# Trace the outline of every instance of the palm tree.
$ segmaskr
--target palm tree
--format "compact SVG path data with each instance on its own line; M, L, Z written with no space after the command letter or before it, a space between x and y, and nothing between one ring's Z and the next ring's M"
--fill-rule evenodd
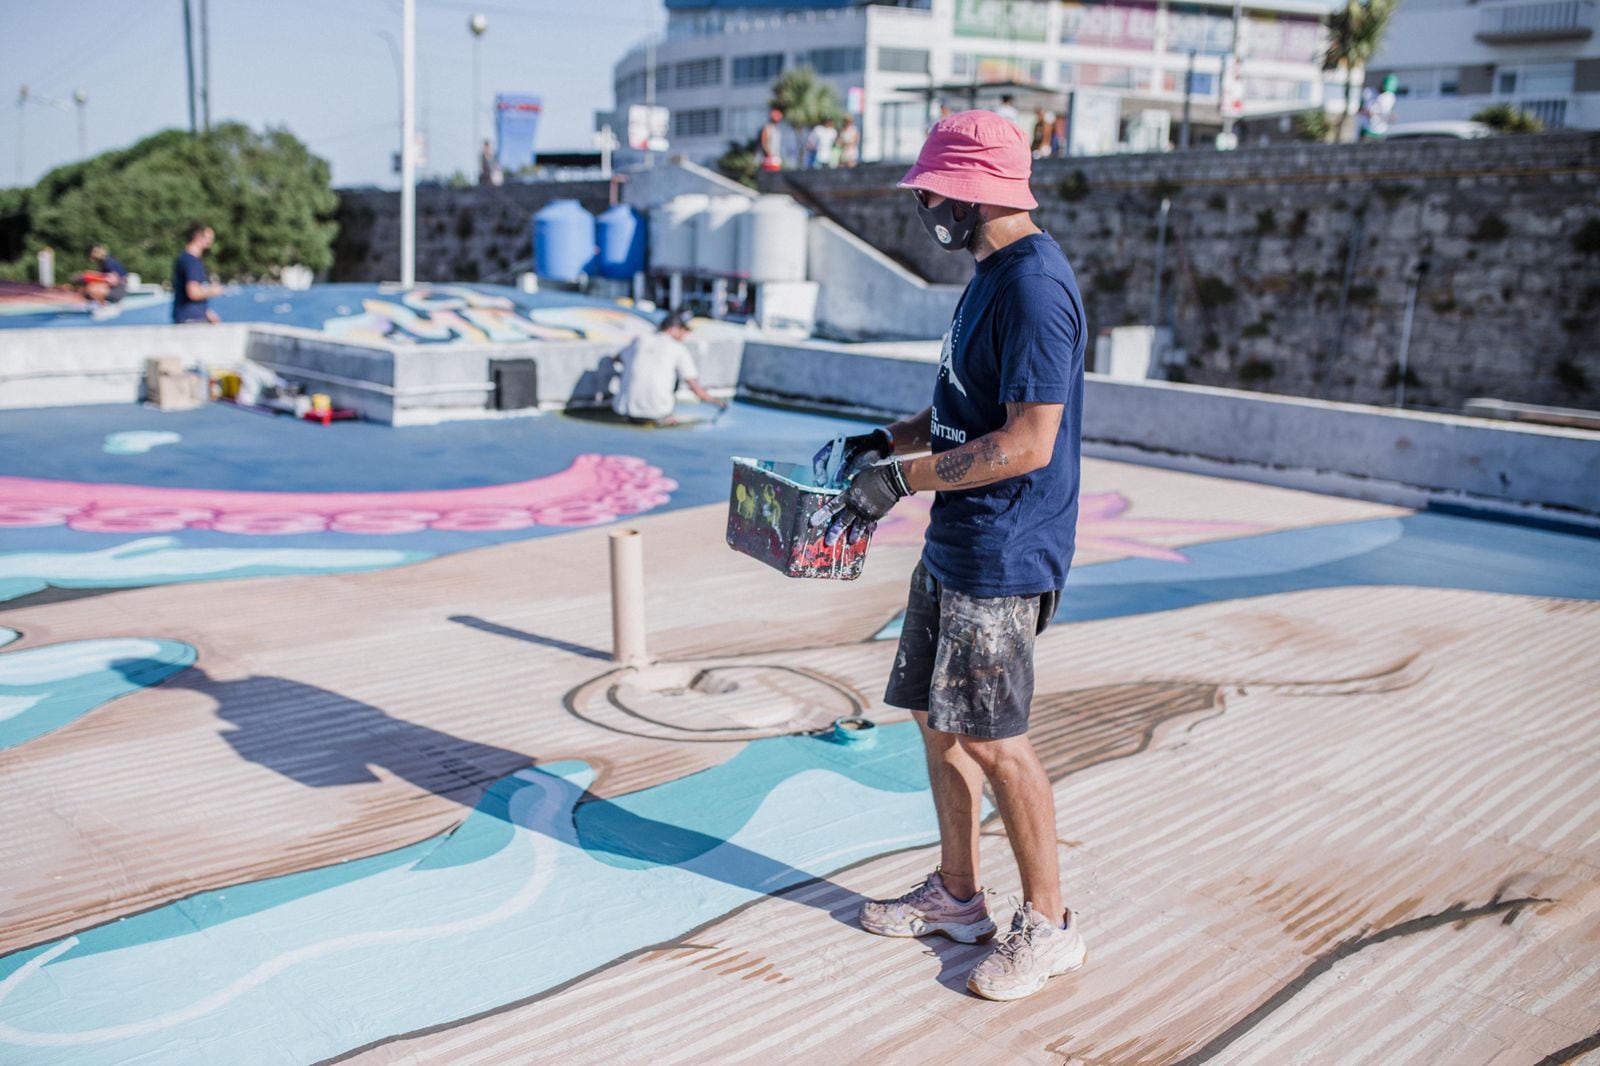
M833 85L819 79L814 68L808 65L788 70L773 83L770 107L781 109L788 123L796 132L799 144L803 146L811 129L830 117L841 125L845 114Z
M1378 51L1390 20L1398 5L1398 0L1345 0L1344 6L1329 13L1326 22L1329 38L1323 61L1323 70L1343 69L1345 73L1344 113L1340 123L1341 129L1352 113L1352 96L1354 89L1353 70L1358 66L1365 67Z

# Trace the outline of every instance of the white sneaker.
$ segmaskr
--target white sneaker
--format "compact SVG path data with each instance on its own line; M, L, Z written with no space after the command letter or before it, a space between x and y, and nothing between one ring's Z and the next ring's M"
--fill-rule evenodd
M940 932L951 939L964 943L977 943L992 938L997 928L988 913L986 897L981 890L967 902L958 900L948 892L937 870L909 893L895 899L864 902L858 918L863 929L878 935L896 937L916 937Z
M1011 927L988 956L973 969L966 984L973 993L990 1000L1006 1001L1024 998L1042 989L1050 977L1069 973L1083 966L1087 957L1087 949L1078 929L1078 921L1067 911L1068 925L1062 927L1041 916L1028 902L1014 914Z

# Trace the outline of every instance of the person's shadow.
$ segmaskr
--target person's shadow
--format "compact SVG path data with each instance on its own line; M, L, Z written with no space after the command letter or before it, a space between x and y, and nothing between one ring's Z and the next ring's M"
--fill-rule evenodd
M381 709L318 687L280 677L254 676L232 681L215 679L196 666L167 679L165 686L197 691L216 702L218 717L230 726L220 734L240 757L309 787L322 788L380 781L372 769L376 765L419 788L497 817L509 816L503 804L478 804L487 788L513 772L536 765L536 760L520 752L472 741L394 717ZM646 816L584 790L567 824L529 826L609 864L642 870L654 866L676 866L747 891L782 899L807 886L823 884L829 888L803 901L851 927L864 897L829 880L713 835ZM128 659L113 666L136 684L145 664ZM719 803L717 795L707 794L706 804Z
M170 678L165 686L193 690L217 702L217 714L228 726L220 735L240 757L308 787L323 788L380 781L372 767L379 767L423 790L470 807L477 803L486 787L535 761L523 753L469 740L395 717L379 708L312 685L280 677L253 676L237 680L217 680L196 666ZM117 666L131 679L133 670Z

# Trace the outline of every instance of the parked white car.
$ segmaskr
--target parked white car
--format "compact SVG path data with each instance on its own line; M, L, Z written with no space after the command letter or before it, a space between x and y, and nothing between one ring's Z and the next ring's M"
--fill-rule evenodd
M1411 140L1432 139L1474 139L1492 136L1494 132L1490 127L1480 122L1461 120L1457 121L1443 121L1400 123L1391 125L1382 139L1388 141L1403 139Z

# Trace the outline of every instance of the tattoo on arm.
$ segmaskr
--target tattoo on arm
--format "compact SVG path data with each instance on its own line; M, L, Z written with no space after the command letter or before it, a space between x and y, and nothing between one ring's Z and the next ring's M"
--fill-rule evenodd
M938 456L935 465L935 470L940 479L948 484L956 484L961 482L969 472L974 462L975 457L972 450L965 448L959 448Z
M976 441L974 449L979 457L991 468L1009 466L1010 460L1000 441L990 434Z

